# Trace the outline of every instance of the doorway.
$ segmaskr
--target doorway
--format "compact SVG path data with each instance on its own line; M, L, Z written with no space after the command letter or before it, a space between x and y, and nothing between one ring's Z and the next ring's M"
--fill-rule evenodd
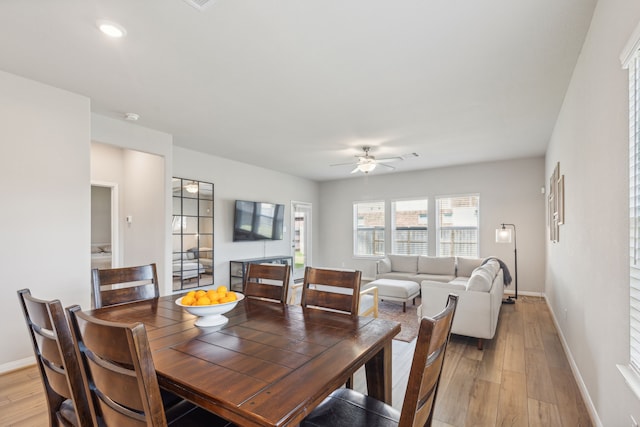
M312 203L292 201L291 208L292 217L291 222L293 231L292 234L292 254L293 259L292 276L294 282L299 282L303 280L305 267L311 265L312 231Z

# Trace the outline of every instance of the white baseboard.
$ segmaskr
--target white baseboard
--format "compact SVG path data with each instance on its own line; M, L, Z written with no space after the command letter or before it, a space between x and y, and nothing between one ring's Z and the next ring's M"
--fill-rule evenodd
M540 292L523 291L519 291L518 293L519 297L521 295L526 296L539 297L543 298L545 297L544 293ZM503 295L515 295L515 292L511 290L505 290Z
M591 420L596 427L604 427L598 416L597 412L578 368L566 341L554 312L550 306L548 301L545 296L545 303L547 304L557 331L560 338L563 349L568 360L573 374L590 416Z
M9 372L27 367L36 364L34 355L26 358L6 363L0 365L0 374L10 373Z

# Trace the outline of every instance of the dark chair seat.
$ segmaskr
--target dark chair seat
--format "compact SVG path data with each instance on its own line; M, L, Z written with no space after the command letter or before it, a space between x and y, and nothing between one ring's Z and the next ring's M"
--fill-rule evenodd
M400 412L392 407L378 400L346 388L342 388L335 391L326 399L301 423L301 427L313 427L328 426L339 427L343 426L348 427L360 426L397 427L400 417Z
M78 420L78 418L74 407L74 403L72 399L66 399L59 406L57 415L59 422L63 425L67 425L80 426L81 424Z

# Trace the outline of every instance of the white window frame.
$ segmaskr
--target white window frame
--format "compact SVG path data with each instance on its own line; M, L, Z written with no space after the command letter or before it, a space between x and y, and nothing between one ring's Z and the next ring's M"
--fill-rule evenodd
M476 242L475 240L476 252L475 254L452 254L451 256L463 256L478 257L480 252L480 193L468 193L470 194L465 194L443 195L435 197L436 240L436 256L448 256L450 255L441 255L441 244L442 246L441 238L443 227L440 218L441 217L440 210L440 200L468 197L478 197L478 204L477 208L478 212L477 217L477 223L475 227L476 233Z
M418 197L414 198L393 200L391 203L391 234L392 254L406 254L406 251L399 251L396 235L396 204L404 202L424 202L426 205L427 221L424 225L426 235L425 248L424 253L409 253L409 255L428 255L429 245L429 235L428 237L429 229L428 223L429 211L429 201L428 197Z
M625 47L620 57L623 68L628 69L629 97L629 224L630 247L629 258L630 266L629 289L630 294L629 349L629 365L617 365L625 380L637 397L640 398L640 26L639 24Z
M372 200L368 201L357 201L353 202L353 256L357 258L379 258L385 256L386 244L386 204L384 200ZM382 229L378 228L373 230L373 253L363 253L359 252L359 246L358 233L361 229L358 219L358 206L365 204L381 204L382 209L383 221ZM375 239L376 234L382 236L381 240L382 244L381 251L376 251L376 242L381 241Z

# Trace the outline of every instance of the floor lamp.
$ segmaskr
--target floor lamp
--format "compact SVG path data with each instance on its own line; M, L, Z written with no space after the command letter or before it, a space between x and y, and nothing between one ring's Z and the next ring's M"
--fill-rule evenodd
M515 299L510 296L506 299L502 303L513 304L518 297L518 281L517 258L516 229L515 224L510 224L502 223L500 228L496 230L496 243L511 243L513 238L514 250L515 286ZM513 227L511 228L507 228L505 227Z

